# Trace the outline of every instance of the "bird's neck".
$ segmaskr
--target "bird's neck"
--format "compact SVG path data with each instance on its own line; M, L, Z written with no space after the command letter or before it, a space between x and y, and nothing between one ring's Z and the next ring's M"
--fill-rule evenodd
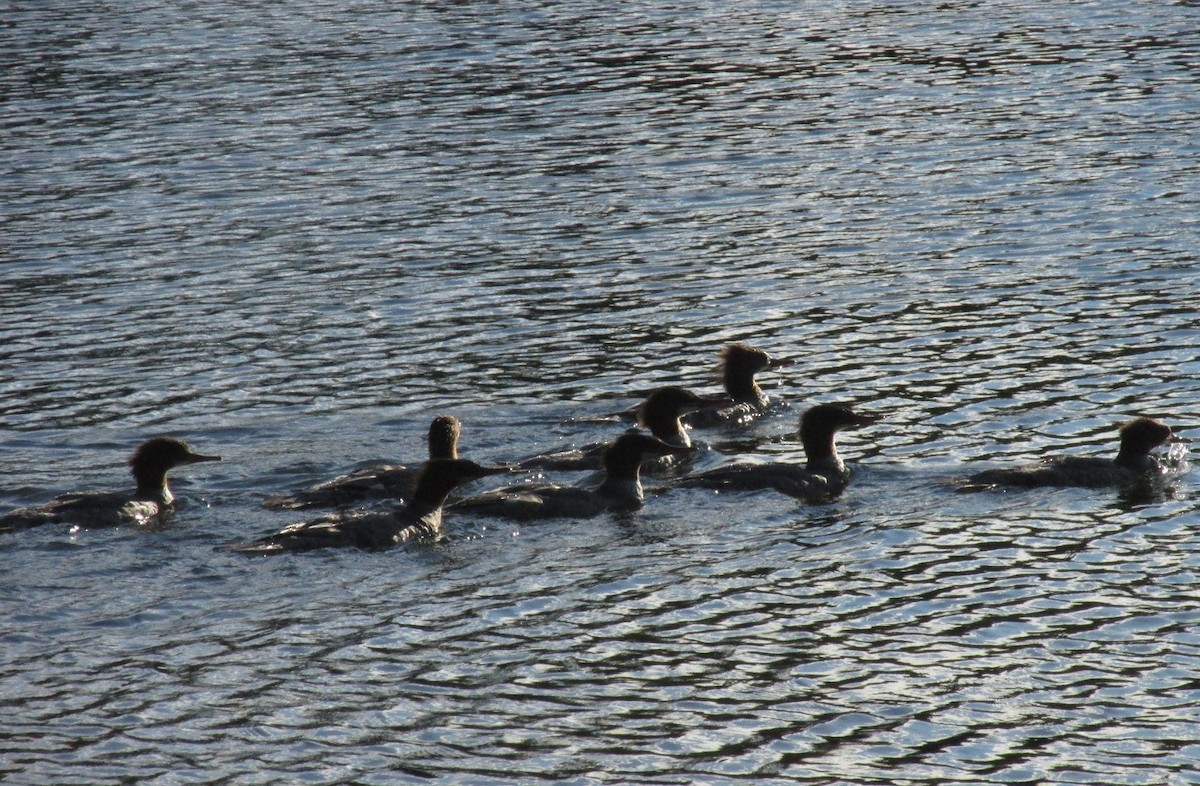
M724 384L726 391L734 401L760 407L768 405L768 398L752 376L748 377L743 374L735 374L727 372L724 378Z
M173 504L174 498L167 484L166 472L157 470L143 470L134 470L134 476L136 483L136 496L140 499L157 501L165 505Z

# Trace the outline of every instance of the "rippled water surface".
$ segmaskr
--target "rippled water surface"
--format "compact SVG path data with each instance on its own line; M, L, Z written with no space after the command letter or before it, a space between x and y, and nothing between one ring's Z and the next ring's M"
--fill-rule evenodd
M1148 413L1199 439L1200 283L1195 264L1200 196L1200 10L1192 3L382 3L301 3L15 4L0 27L0 312L0 510L68 491L123 485L125 455L146 435L171 432L226 460L176 472L175 492L186 503L166 527L72 532L53 526L0 536L0 779L15 783L447 783L1200 784L1200 505L1194 472L1146 498L1091 490L958 494L946 479L1051 453L1112 454L1117 423ZM367 458L419 458L429 418L446 411L464 420L464 454L491 461L611 435L618 426L570 419L624 407L662 383L716 390L715 351L740 340L800 362L762 380L782 406L749 428L698 432L709 464L737 452L800 461L794 419L811 402L845 400L886 419L840 441L858 476L840 500L811 507L774 494L667 490L636 515L525 526L449 518L447 541L433 548L246 559L211 547L277 529L298 516L261 509L264 496L324 479Z

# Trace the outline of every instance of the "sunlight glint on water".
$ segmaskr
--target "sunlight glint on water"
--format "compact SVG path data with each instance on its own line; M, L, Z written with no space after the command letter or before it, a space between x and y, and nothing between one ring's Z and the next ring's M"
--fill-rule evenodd
M174 490L187 503L164 529L69 532L52 526L4 536L0 776L13 783L389 783L427 779L451 783L1196 783L1198 509L1184 445L1163 491L1144 498L1088 489L956 494L950 481L980 469L1057 454L1112 455L1119 423L1149 414L1196 438L1197 362L1197 10L1187 4L1022 4L474 5L299 2L284 6L210 4L14 9L0 37L4 210L0 225L0 502L5 510L73 489L123 485L125 455L146 435L171 432L226 460L176 472ZM260 508L264 496L326 479L366 459L419 459L430 417L448 411L464 420L463 454L488 462L612 436L617 425L569 420L623 408L664 383L716 392L716 351L740 340L798 362L761 380L781 406L750 428L697 432L712 465L727 451L800 462L795 418L814 401L848 401L885 419L839 441L858 475L837 502L808 507L776 494L655 493L638 515L520 526L452 518L446 543L426 549L249 560L211 548L275 530L298 517Z

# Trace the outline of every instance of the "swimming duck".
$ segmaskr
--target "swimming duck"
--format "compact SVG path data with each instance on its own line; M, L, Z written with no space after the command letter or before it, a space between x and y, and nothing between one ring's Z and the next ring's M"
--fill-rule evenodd
M799 435L808 461L804 466L784 462L736 463L686 476L677 483L682 486L704 487L720 490L750 490L771 488L786 494L811 502L828 500L841 492L850 480L850 473L838 454L835 445L836 434L843 429L868 425L878 422L879 417L855 413L849 406L838 404L821 404L808 409L801 418Z
M320 507L339 507L376 499L401 499L410 494L421 465L404 465L385 463L365 466L325 482L294 493L269 497L262 503L265 507L275 509L306 509ZM440 414L433 420L428 433L429 458L458 458L457 446L461 431L461 423L456 417Z
M508 467L487 467L465 459L442 459L429 459L420 470L410 500L395 512L389 513L359 511L329 514L310 520L294 524L277 533L252 541L229 546L222 549L247 554L273 554L289 551L304 551L334 547L355 547L363 549L381 549L414 540L437 538L442 532L442 508L449 493L460 485L483 477L513 471Z
M617 439L604 453L604 473L598 485L593 488L555 484L529 484L512 486L463 499L452 504L452 510L520 520L563 517L589 518L607 511L631 511L643 506L644 494L640 479L640 470L645 459L660 456L682 456L694 451L695 447L672 445L656 437L630 430Z
M84 528L107 527L130 523L142 525L154 523L174 507L174 498L167 484L167 473L175 467L202 462L219 461L221 457L196 453L182 440L161 436L148 439L136 449L128 462L137 487L131 492L78 492L61 495L41 505L16 509L0 517L0 531L19 529L51 523L65 523Z
M668 386L657 389L646 398L638 410L638 422L654 436L669 445L688 448L693 445L681 418L690 413L712 408L726 406L732 402L726 398L705 398L679 386ZM518 463L519 467L529 469L546 469L564 471L602 468L605 462L605 453L612 446L613 442L603 442L576 448L559 450L527 458Z
M970 475L962 489L967 490L1000 486L1028 488L1052 486L1059 487L1085 487L1094 488L1120 486L1137 479L1152 476L1161 471L1161 464L1150 452L1166 443L1184 441L1174 435L1170 427L1158 420L1142 417L1125 424L1120 430L1120 446L1117 456L1112 459L1096 457L1060 457L1047 459L1039 463L1012 468L993 469Z
M793 365L794 360L774 358L766 352L743 343L735 343L722 348L718 369L721 373L725 391L733 403L728 407L708 409L689 414L684 421L692 427L708 427L729 423L745 422L763 413L770 404L770 399L757 383L755 376L760 372Z

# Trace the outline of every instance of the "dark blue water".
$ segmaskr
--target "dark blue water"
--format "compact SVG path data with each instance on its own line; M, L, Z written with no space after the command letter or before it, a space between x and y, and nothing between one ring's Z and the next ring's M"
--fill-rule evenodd
M1199 439L1200 12L1193 3L1025 3L475 4L367 3L11 6L0 24L0 510L72 489L122 487L126 454L148 434L172 433L226 459L175 473L182 508L165 528L71 532L55 526L0 536L0 777L11 783L443 783L1200 784L1199 485L1188 473L1147 499L1090 489L959 495L944 480L1053 453L1111 455L1120 422L1150 414ZM297 520L260 507L264 496L325 479L366 458L419 458L429 418L446 411L464 420L463 454L490 462L611 435L616 426L567 420L624 407L662 383L716 391L716 351L741 340L799 362L762 380L782 406L748 429L696 433L719 463L721 450L797 461L796 416L814 401L847 401L886 420L840 440L859 474L837 502L809 507L770 493L719 495L683 488L652 497L637 516L524 526L451 518L443 545L388 553L336 552L254 561L211 549Z

